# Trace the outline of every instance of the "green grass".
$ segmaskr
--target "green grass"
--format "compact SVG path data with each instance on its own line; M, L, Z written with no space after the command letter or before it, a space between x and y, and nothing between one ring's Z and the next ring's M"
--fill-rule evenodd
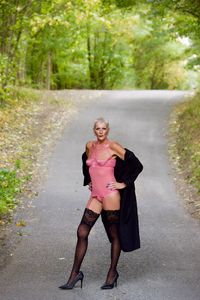
M21 182L19 178L18 179L16 170L10 170L5 168L1 168L3 169L0 169L0 215L2 215L6 214L12 210L15 206L17 202L16 199L16 195L20 192L20 188Z
M199 93L189 101L186 102L179 105L178 108L179 111L177 121L177 142L176 146L177 148L177 152L179 156L179 167L183 170L186 177L189 182L197 188L197 192L200 196L200 93Z

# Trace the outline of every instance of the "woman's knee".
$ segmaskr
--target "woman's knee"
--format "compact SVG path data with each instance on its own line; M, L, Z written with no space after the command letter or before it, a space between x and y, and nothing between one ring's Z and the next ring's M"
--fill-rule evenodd
M119 228L118 224L112 224L108 226L108 230L110 235L111 240L114 240L119 238Z
M77 233L77 237L80 239L87 239L90 231L90 230L89 226L87 229L86 226L87 225L81 224L78 226Z

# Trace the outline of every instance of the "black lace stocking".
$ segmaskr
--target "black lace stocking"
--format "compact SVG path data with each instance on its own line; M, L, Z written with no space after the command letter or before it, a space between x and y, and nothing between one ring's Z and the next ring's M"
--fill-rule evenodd
M119 237L119 227L118 229L119 221L119 210L103 210L102 212L107 233L108 233L111 244L111 263L107 276L106 283L112 283L112 282L115 277L117 272L116 267L117 269L117 265L121 251L121 249Z
M91 229L97 220L100 214L97 213L87 208L86 208L84 212L83 216L77 230L77 243L75 252L74 261L70 277L68 281L69 284L75 277L78 273L80 269L81 264L86 253L88 244L88 236L90 232Z

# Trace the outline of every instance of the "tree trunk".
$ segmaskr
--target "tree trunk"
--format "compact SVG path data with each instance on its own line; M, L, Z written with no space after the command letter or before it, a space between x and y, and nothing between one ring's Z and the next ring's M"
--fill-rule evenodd
M47 66L46 81L46 89L50 90L51 88L51 71L52 67L51 56L50 52L48 53L47 62Z
M88 60L89 75L90 87L90 88L94 88L95 77L94 70L94 64L92 60L91 53L91 42L90 29L88 24L87 27L87 48L88 56L87 54Z

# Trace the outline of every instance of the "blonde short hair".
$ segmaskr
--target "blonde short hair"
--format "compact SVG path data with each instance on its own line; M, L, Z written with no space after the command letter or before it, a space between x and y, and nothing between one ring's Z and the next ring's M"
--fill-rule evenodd
M109 128L109 122L104 119L103 117L100 117L96 119L94 123L94 127L93 128L95 129L97 123L105 123L107 128Z

